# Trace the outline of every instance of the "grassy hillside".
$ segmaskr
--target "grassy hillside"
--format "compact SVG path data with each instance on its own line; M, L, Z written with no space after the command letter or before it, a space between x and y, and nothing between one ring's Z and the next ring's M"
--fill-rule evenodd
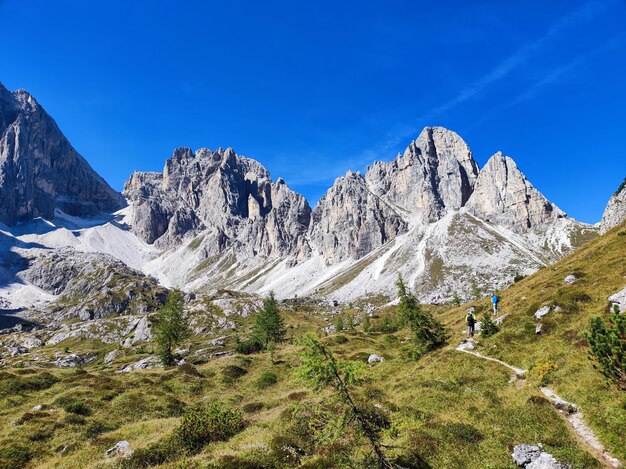
M626 228L622 226L589 243L571 256L503 290L501 310L507 315L499 333L487 339L477 338L479 352L531 371L528 380L516 379L506 367L454 350L463 337L463 317L468 306L430 308L451 330L449 345L416 361L409 358L410 345L408 328L386 334L380 330L393 323L394 307L387 307L371 320L368 332L362 323L353 330L332 334L322 339L338 360L365 363L370 352L385 356L385 362L367 366L362 383L354 387L355 400L381 423L384 449L389 458L404 467L463 468L514 468L510 454L514 444L539 442L559 460L578 468L603 467L601 463L579 442L566 421L542 395L535 380L539 365L552 364L559 368L545 376L543 381L579 406L586 421L613 455L626 462L626 394L611 387L587 359L588 346L584 336L590 316L607 314L607 298L626 284ZM173 368L117 373L122 366L150 355L153 345L145 344L108 365L102 359L110 349L96 342L75 340L45 347L37 354L51 356L65 349L98 352L101 358L82 369L67 370L37 367L17 356L11 366L0 371L0 468L37 467L145 467L156 450L155 442L164 441L181 425L181 416L198 402L217 402L243 413L245 429L225 441L216 441L186 455L182 447L171 453L163 467L371 467L369 447L352 425L342 422L343 409L329 389L316 391L298 378L300 348L293 340L308 331L319 332L336 319L321 314L321 308L307 302L283 308L289 340L278 348L273 364L269 354L233 355ZM121 440L127 440L133 450L149 448L131 466L119 457L106 462L105 451ZM543 333L536 335L534 312L543 305L560 305L561 312L553 311L543 318ZM197 336L184 345L192 352L212 347ZM238 329L244 335L253 318L239 320ZM579 278L573 285L564 284L564 276L573 273ZM356 306L343 311L344 317L359 316ZM224 349L233 351L235 340L230 335ZM480 308L488 307L488 299L473 303Z

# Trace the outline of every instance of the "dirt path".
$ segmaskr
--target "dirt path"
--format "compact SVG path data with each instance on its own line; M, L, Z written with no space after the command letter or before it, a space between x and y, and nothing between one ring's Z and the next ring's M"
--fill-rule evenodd
M590 427L584 422L583 417L576 404L566 401L559 396L552 388L543 387L539 389L545 397L550 400L559 412L564 415L578 439L582 443L584 447L608 467L615 468L619 468L623 467L622 463L616 458L610 455L597 438ZM463 341L456 349L457 351L469 354L485 360L495 362L513 371L518 378L524 378L527 370L520 369L500 360L480 354L479 352L472 350L473 342Z

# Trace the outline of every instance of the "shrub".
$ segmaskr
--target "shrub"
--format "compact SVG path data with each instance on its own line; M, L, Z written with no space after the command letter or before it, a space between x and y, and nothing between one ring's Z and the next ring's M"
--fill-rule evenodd
M340 345L344 344L348 342L348 338L343 335L338 335L334 337L333 340L335 344Z
M244 427L244 423L240 412L223 406L218 403L214 403L208 406L202 405L198 405L193 407L183 415L180 425L175 431L175 436L181 443L185 447L194 452L199 451L207 444L214 441L224 441L241 431Z
M78 401L73 401L69 402L63 406L64 410L67 412L78 415L87 416L91 414L91 411L87 405L84 401L80 401L76 400Z
M101 420L95 420L86 426L84 433L87 438L93 438L103 433L104 433L116 430L120 426L114 423Z
M2 372L0 375L0 396L6 396L18 394L31 391L38 391L50 388L60 380L48 372L46 372L33 376L17 376L10 373Z
M244 341L237 340L235 347L235 352L243 354L250 354L260 352L263 348L263 344L259 338L254 336Z
M499 326L493 321L490 313L485 313L481 320L481 327L480 332L481 336L485 337L485 338L493 335L499 332Z
M514 282L515 283L516 283L526 278L526 277L527 276L522 274L516 273L513 280Z
M276 373L272 371L264 371L258 379L256 383L259 389L264 389L272 386L276 384L278 380L278 377Z
M528 380L540 386L546 386L550 384L553 373L558 370L558 366L554 362L550 361L545 361L547 362L540 363L534 366L529 370L528 375Z
M223 379L227 382L231 382L238 379L247 374L247 370L241 367L234 365L228 365L221 371Z
M590 331L587 335L587 339L591 348L588 356L595 361L594 368L598 369L606 377L613 382L618 389L626 391L626 314L611 315L606 323L601 317L595 317L590 320Z
M13 469L17 469L25 467L32 457L28 447L22 444L13 442L7 444L3 444L0 448L0 468Z
M74 425L83 425L87 422L86 421L85 417L75 414L69 414L65 416L64 421L66 423Z

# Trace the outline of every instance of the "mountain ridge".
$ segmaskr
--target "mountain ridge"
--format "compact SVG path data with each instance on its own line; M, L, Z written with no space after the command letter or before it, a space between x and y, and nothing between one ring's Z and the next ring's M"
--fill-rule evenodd
M480 169L467 143L457 133L439 126L427 127L394 160L374 162L363 175L349 171L338 177L314 208L280 178L274 181L262 163L236 153L232 148L218 149L179 147L165 160L162 172L133 172L122 191L126 208L95 224L76 222L77 229L71 229L65 210L32 214L52 219L41 235L8 229L6 244L28 259L38 249L20 249L26 239L52 249L63 247L111 255L157 280L166 287L201 291L227 289L261 294L273 289L280 298L296 295L326 295L345 300L393 292L396 272L402 273L423 302L446 302L457 292L469 292L473 283L497 289L511 282L516 275L526 275L556 260L596 235L598 229L570 218L554 204L546 199L527 179L511 158L497 153ZM2 121L8 122L22 110L16 99L4 93L0 98ZM17 266L8 266L6 275L9 279Z

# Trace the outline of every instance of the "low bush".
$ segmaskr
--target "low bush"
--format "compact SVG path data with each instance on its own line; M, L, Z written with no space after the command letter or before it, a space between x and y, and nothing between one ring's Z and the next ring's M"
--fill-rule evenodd
M32 457L32 454L27 446L16 442L12 442L0 445L0 468L5 469L19 469L25 467Z
M87 438L93 438L101 434L116 430L120 426L114 423L102 420L95 420L90 423L86 426L84 433Z
M67 412L78 415L87 416L91 414L91 410L84 401L80 400L75 400L77 401L72 401L63 406L64 410Z
M254 336L244 341L237 340L235 347L235 352L242 354L250 354L257 353L263 350L263 344L261 340Z
M213 441L224 441L241 431L244 427L244 423L240 412L223 406L216 403L207 406L203 405L198 405L193 407L183 415L180 425L175 432L176 437L184 447L194 452L199 450L207 444Z
M554 362L550 361L545 361L547 362L540 363L534 366L529 370L528 375L528 380L534 383L539 386L547 386L551 381L553 373L558 370L558 366Z
M264 389L270 387L274 385L278 382L278 376L275 372L267 370L269 371L264 371L258 379L256 384L259 389Z
M228 365L221 371L223 379L227 382L231 382L236 380L247 374L247 370L243 368L236 365Z
M47 372L32 376L17 376L11 373L3 372L0 375L0 396L3 397L27 392L44 390L49 388L59 381L55 376Z
M606 377L620 390L626 391L626 314L612 314L606 323L601 317L592 318L590 321L590 330L587 336L591 349L588 356L594 361L594 368L598 369Z

